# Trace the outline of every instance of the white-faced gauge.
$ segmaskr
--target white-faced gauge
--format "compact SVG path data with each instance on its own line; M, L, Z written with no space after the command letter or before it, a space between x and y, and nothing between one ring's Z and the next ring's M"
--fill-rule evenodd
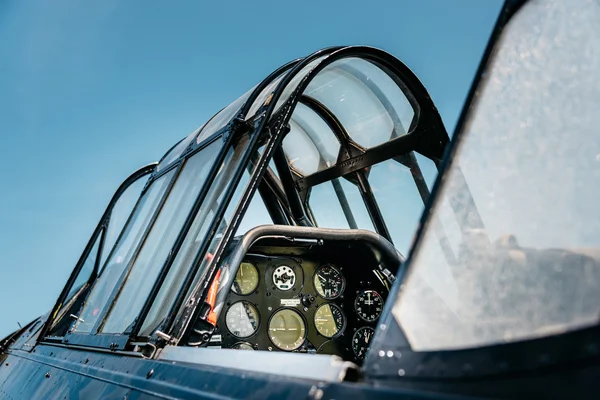
M232 335L239 338L249 337L257 331L260 322L259 313L255 306L245 301L241 301L233 304L227 311L225 319L227 328Z

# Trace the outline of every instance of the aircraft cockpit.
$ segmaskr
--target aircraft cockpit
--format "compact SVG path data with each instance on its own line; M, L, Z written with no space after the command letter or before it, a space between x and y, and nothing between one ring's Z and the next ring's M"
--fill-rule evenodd
M372 398L440 394L502 397L571 396L570 388L577 386L577 397L590 395L599 382L600 226L596 217L600 169L600 148L597 141L599 85L600 55L599 7L594 2L547 0L525 2L509 0L504 4L451 142L432 99L410 68L385 51L365 46L331 47L285 64L171 148L158 162L142 167L127 178L114 195L52 310L0 343L0 361L19 365L34 375L51 365L53 370L35 382L46 391L67 373L127 399L132 389L190 399L201 393L224 398L251 397L246 390L253 387L254 398ZM11 369L0 367L0 381L8 383Z
M57 320L48 330L48 338L65 344L135 350L147 356L166 346L180 346L325 354L360 364L365 356L392 286L411 243L449 139L440 118L422 85L406 66L383 51L366 47L333 47L286 64L174 146L160 162L139 170L119 189L75 273L70 290L56 306Z

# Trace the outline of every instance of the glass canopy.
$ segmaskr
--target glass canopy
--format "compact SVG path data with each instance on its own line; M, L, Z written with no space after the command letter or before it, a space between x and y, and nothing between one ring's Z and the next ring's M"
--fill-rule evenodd
M372 230L397 243L400 252L407 252L411 236L429 193L431 180L448 139L435 108L421 108L418 98L427 99L427 94L414 75L398 60L379 50L363 47L326 49L281 67L171 148L156 167L129 216L121 221L121 233L111 231L107 249L97 251L104 255L101 262L96 262L86 297L65 341L102 347L124 346L131 340L149 340L159 334L181 337L197 314L220 259L240 225L246 230L262 223L266 218L273 223ZM394 209L400 198L411 218L399 220L400 226L395 226ZM384 178L395 171L406 172L394 177L393 184L386 184ZM252 201L252 209L264 211L244 213ZM423 140L426 132L436 140ZM88 261L86 269L88 276L91 265Z

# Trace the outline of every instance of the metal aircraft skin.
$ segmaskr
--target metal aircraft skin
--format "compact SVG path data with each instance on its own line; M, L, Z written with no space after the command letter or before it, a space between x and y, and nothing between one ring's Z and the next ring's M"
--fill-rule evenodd
M284 65L175 146L160 161L136 170L119 186L52 310L0 341L0 399L231 399L600 398L600 219L597 214L600 180L600 2L592 0L507 0L501 11L451 141L436 108L420 81L402 62L382 50L358 46L328 48Z

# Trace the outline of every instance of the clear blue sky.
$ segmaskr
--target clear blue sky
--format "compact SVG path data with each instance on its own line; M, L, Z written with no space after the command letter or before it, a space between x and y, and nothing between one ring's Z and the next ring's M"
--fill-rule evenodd
M214 113L237 98L279 65L325 46L344 44L364 44L384 48L405 62L422 80L437 106L450 133L453 129L502 1L498 0L387 0L349 0L288 2L264 0L213 2L190 1L165 2L108 0L92 2L73 1L7 0L0 2L0 162L2 173L0 195L0 338L52 307L115 188L134 169L160 158L170 146L206 121Z

